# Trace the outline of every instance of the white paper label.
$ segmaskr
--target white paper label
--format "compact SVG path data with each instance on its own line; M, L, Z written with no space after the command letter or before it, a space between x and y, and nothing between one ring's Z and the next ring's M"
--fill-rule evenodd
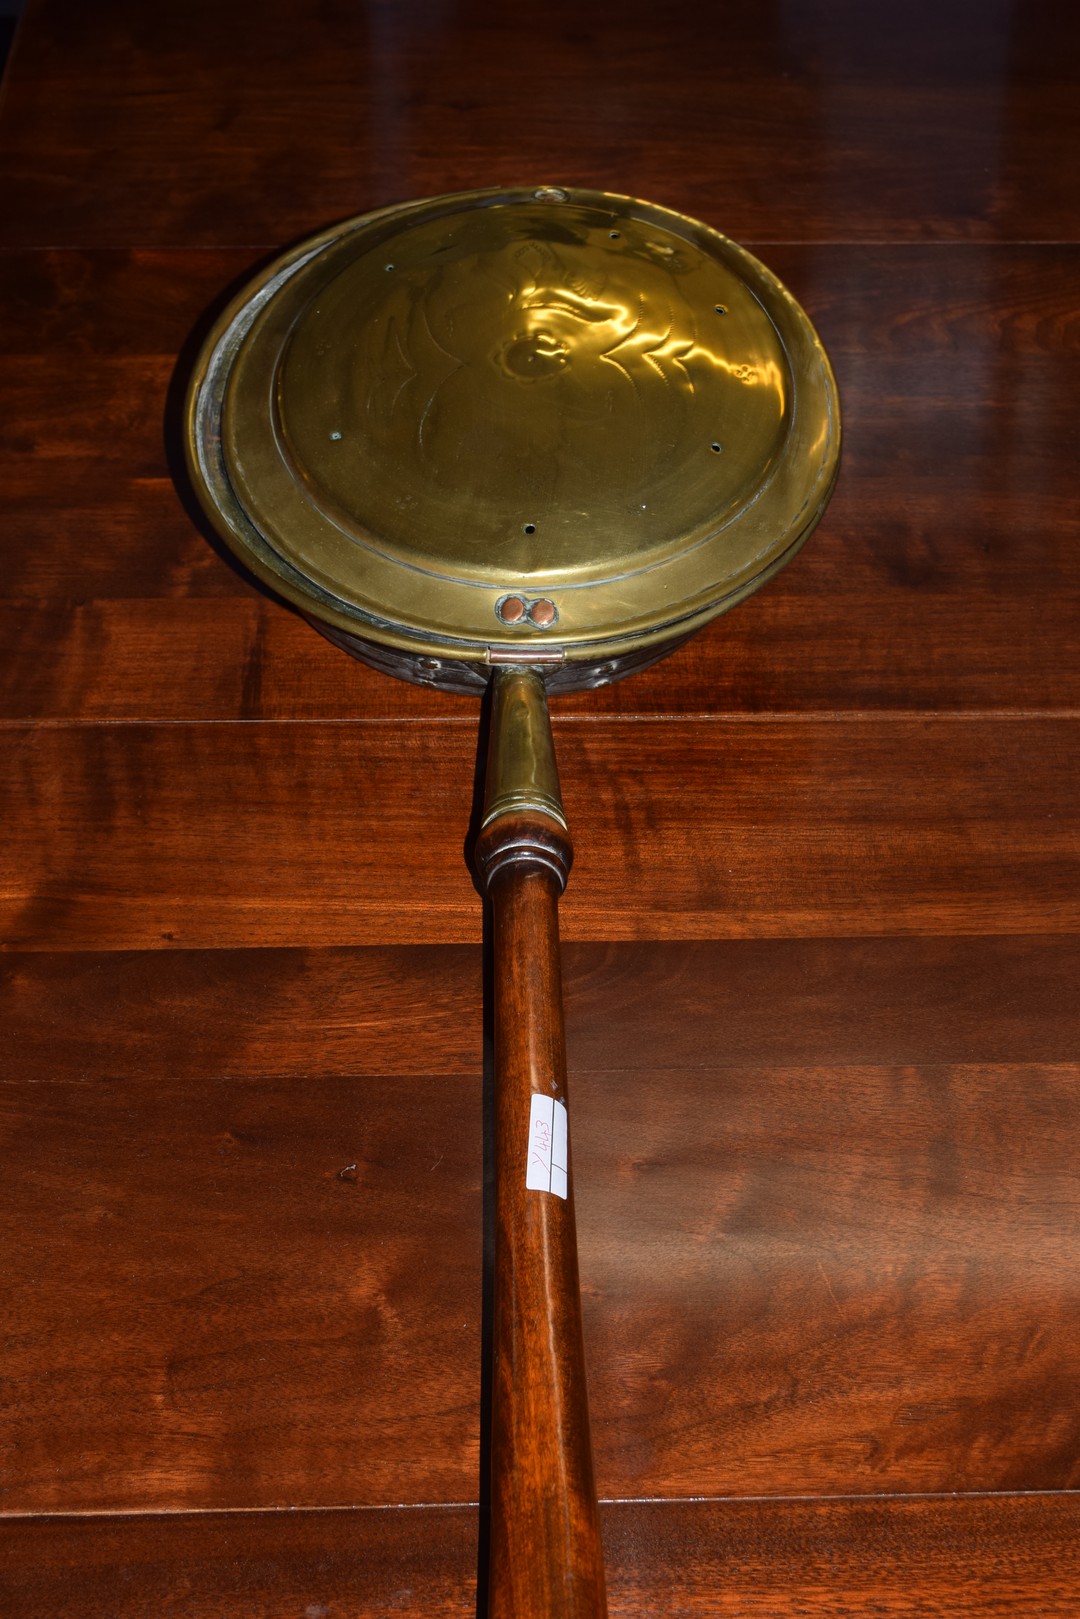
M557 1099L533 1092L531 1099L529 1142L526 1182L527 1189L551 1192L565 1200L568 1194L568 1131L566 1106Z

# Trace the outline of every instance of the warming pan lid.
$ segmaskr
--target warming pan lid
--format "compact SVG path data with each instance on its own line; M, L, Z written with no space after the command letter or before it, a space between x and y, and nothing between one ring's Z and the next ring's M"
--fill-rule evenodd
M835 382L822 345L805 314L774 276L751 255L709 227L657 206L596 191L545 187L463 193L395 207L346 222L282 256L225 312L205 346L191 393L188 447L196 487L210 516L242 561L283 595L324 623L399 650L484 661L492 649L519 649L523 663L559 650L570 661L681 637L756 589L794 554L820 518L838 470L839 426Z

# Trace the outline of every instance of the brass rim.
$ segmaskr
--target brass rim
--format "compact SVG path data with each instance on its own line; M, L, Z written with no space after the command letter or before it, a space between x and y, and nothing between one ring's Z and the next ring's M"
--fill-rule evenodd
M524 189L461 193L381 210L322 233L277 259L221 316L203 349L189 393L187 448L193 482L212 523L251 570L320 623L402 652L475 662L593 660L681 638L757 589L794 555L820 519L838 472L839 416L834 377L817 333L789 293L757 259L707 226L652 205L591 190Z

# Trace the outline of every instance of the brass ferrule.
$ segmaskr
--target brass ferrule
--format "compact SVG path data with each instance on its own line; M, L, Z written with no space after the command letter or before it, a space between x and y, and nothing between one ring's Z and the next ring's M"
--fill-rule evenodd
M535 670L520 667L500 669L495 675L482 827L486 827L504 815L532 812L543 814L566 829L552 734L543 682Z

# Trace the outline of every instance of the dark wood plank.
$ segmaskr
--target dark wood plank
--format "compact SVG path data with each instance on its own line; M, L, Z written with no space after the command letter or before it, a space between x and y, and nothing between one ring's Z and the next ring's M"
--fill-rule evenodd
M1029 1498L864 1502L627 1503L605 1508L604 1525L610 1553L614 1615L725 1615L732 1619L923 1619L988 1619L992 1616L1064 1618L1074 1612L1080 1583L1076 1529L1079 1510L1075 1498Z
M1073 1619L1080 1596L1080 1511L1075 1497L1043 1495L942 1500L618 1503L602 1507L612 1619L650 1619L656 1614L761 1619L892 1619ZM28 1520L7 1523L0 1531L11 1557L0 1586L15 1613L47 1613L54 1619L141 1619L181 1602L185 1619L221 1619L224 1613L258 1614L260 1619L331 1619L391 1612L405 1619L471 1619L475 1612L476 1512L461 1508L413 1511Z
M1073 1259L1080 1234L1080 1202L1068 1163L1077 1126L1077 1065L1059 1066L725 1070L718 1074L576 1075L579 1224L598 1477L606 1494L658 1496L869 1493L959 1489L1077 1486L1080 1422L1069 1396L1080 1311Z
M273 243L385 201L479 185L557 181L605 186L722 219L733 235L769 239L1075 238L1077 210L1076 104L1064 65L1077 50L1076 10L1063 4L1020 8L962 0L914 0L901 15L846 2L760 9L722 4L705 19L691 9L606 0L584 13L569 0L551 0L539 36L533 16L484 1L456 14L384 2L361 10L342 0L303 10L277 0L259 6L256 26L246 5L115 0L103 28L74 0L39 0L12 67L3 121L0 209L6 243L22 245Z
M897 720L668 721L634 727L607 720L556 726L565 797L578 861L562 907L565 937L613 939L815 935L1066 933L1078 929L1077 721ZM0 769L7 805L0 915L9 949L68 949L469 942L479 939L481 910L465 861L476 748L475 723L418 722L402 725L222 725L10 729Z
M656 669L603 691L558 702L559 713L1080 709L1080 560L1072 538L1078 252L1063 249L784 248L767 255L816 315L838 369L848 423L840 490L808 551L765 590ZM16 313L0 343L4 398L0 508L6 536L0 619L9 653L0 682L0 716L17 719L318 718L471 713L470 703L387 682L328 647L291 611L270 601L226 562L182 489L179 403L206 310L250 268L251 253L112 253L9 254L0 259L4 295Z
M481 960L478 946L415 946L380 949L130 952L9 955L0 960L0 1023L10 1034L20 1080L40 1085L54 1079L110 1082L135 1073L149 1080L183 1079L201 1083L214 1074L240 1078L342 1079L358 1072L378 1072L387 1078L413 1075L421 1058L428 1076L463 1077L478 1073L482 1062ZM1073 964L1067 949L1041 970L1067 976ZM1036 964L1020 970L1039 974L1037 944L1032 951Z
M233 1082L211 1074L200 1082L0 1085L5 1137L18 1175L6 1178L4 1226L12 1245L5 1275L5 1511L289 1506L476 1499L480 1392L481 1200L480 1071L467 1081L357 1076L343 1080Z
M1072 1061L1080 1047L1080 940L1069 937L758 939L563 945L565 1002L570 1069L654 1070L892 1065L1059 1063ZM367 1071L398 1078L415 1073L420 1054L428 1076L472 1076L482 1061L481 961L478 946L8 954L0 963L0 1016L23 1083L110 1082L133 1074L149 1081L205 1081L207 1076L339 1079Z
M987 1063L959 1063L572 1070L571 1089L585 1329L598 1489L611 1497L1074 1488L1080 1479L1080 1421L1072 1391L1080 1374L1079 1201L1073 1163L1080 1091L1076 1063ZM479 1490L482 1145L480 1064L466 1077L324 1073L316 1031L306 1075L230 1077L224 1063L179 1079L157 1071L21 1079L17 1060L0 1090L6 1167L0 1199L5 1265L4 1510L11 1512L240 1508L470 1500Z
M606 1068L650 1071L695 1068L892 1065L1068 1063L1080 1048L1080 940L1061 936L1005 938L744 939L695 943L652 940L620 945L570 944L564 948L568 1047L572 1071ZM43 957L50 987L40 1014L52 1027L69 1023L70 1013L60 1013L65 957ZM118 1003L127 1004L122 968L113 981ZM171 967L162 961L157 977L163 982ZM38 957L21 959L28 972Z
M187 1619L229 1619L238 1614L266 1619L361 1619L388 1612L410 1619L475 1619L477 1515L475 1509L428 1509L407 1511L289 1512L10 1520L0 1524L0 1593L16 1612L49 1614L54 1619L146 1619L151 1613L178 1611Z
M610 1490L656 1487L644 1464L690 1470L689 1488L731 1487L730 1468L750 1470L749 1487L806 1489L815 1467L831 1488L880 1487L879 1466L900 1468L900 1484L966 1466L1058 1467L1075 1449L1033 1454L1064 1418L1052 1363L1074 1333L1036 1330L1074 1307L1060 1292L1057 1255L1075 1226L1063 1157L1075 1135L1076 996L1076 939L741 941L735 944L569 948L568 1004L577 1145L587 1227L594 1414L604 1415ZM4 1360L29 1368L12 1408L24 1406L51 1490L101 1499L102 1482L58 1467L74 1441L84 1466L99 1424L111 1490L119 1467L174 1448L159 1474L123 1479L140 1503L149 1489L191 1488L186 1471L206 1432L192 1426L191 1335L219 1374L216 1396L221 1474L196 1486L280 1499L293 1478L294 1442L272 1440L256 1479L243 1440L252 1423L250 1332L238 1335L230 1307L247 1323L250 1293L267 1292L256 1380L280 1378L274 1412L288 1437L322 1405L328 1427L345 1415L361 1436L373 1420L368 1358L384 1351L365 1316L358 1322L353 1395L318 1379L312 1334L353 1291L334 1254L319 1261L332 1163L310 1164L322 1147L356 1163L339 1121L363 1120L371 1210L377 1217L391 1173L413 1215L397 1240L430 1243L427 1161L415 1160L416 1193L396 1116L427 1121L449 1103L436 1075L465 1075L450 1133L467 1154L478 1154L479 1009L476 952L415 950L11 958L2 1018L11 1043L8 1146L9 1252L36 1232L35 1336L20 1305L9 1312L21 1328ZM403 1265L416 1295L403 1332L461 1282L476 1235L458 1228L450 1245L439 1206L439 1265ZM293 1237L241 1266L269 1184ZM990 1277L1012 1274L1004 1249L1022 1243L1027 1293L981 1298ZM1023 1403L1024 1417L970 1385L972 1364ZM177 1359L190 1375L169 1389L181 1412L161 1408L159 1367ZM735 1364L696 1358L743 1321ZM373 1463L360 1442L336 1459L371 1480ZM721 1208L717 1257L703 1241L702 1211ZM72 1310L72 1300L101 1286L106 1310ZM20 1436L9 1500L27 1487ZM399 1084L352 1078L366 1065L398 1075ZM477 1361L453 1344L448 1352L465 1380ZM837 1159L835 1120L858 1120ZM627 1344L648 1341L652 1358L625 1362ZM313 1308L310 1272L321 1271L327 1298ZM758 1332L755 1278L770 1298ZM740 1367L761 1368L739 1400ZM427 1350L395 1346L407 1366ZM902 1344L903 1388L889 1350ZM832 1326L833 1296L849 1318ZM799 1436L807 1450L777 1456Z

